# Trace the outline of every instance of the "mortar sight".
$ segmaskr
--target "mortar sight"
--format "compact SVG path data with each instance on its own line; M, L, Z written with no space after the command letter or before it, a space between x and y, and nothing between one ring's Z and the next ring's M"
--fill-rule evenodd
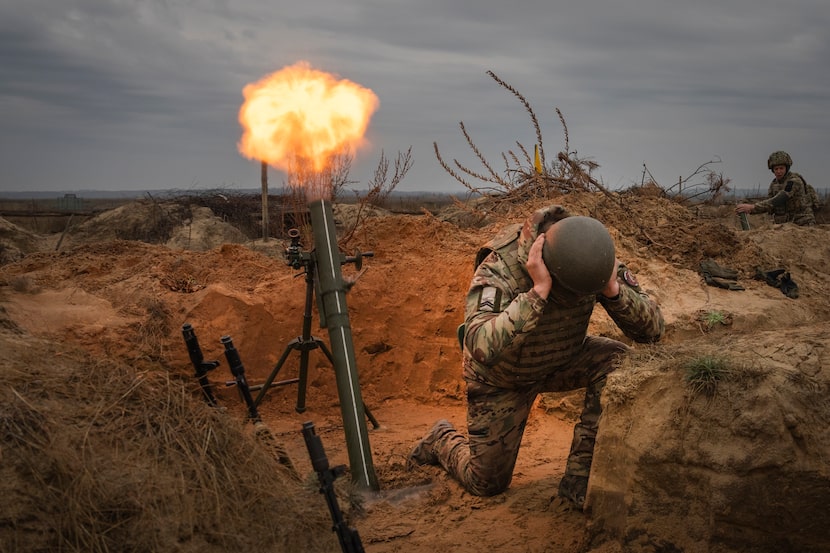
M293 228L288 231L288 235L291 240L290 244L285 250L286 263L294 269L300 269L303 265L307 264L310 258L308 254L302 251L302 245L300 241L300 230Z

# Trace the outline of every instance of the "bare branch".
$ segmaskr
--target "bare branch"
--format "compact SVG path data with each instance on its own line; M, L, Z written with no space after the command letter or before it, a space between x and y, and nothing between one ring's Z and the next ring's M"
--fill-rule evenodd
M369 190L366 197L368 203L377 207L381 207L386 201L391 193L405 176L413 164L410 147L406 153L399 152L394 165L394 174L387 184L389 161L382 149L380 158L372 179L369 183Z
M445 171L449 174L456 180L470 190L475 192L475 188L473 185L466 181L451 168L444 160L441 155L436 141L433 144L435 153L439 163Z
M488 70L487 74L503 87L505 88L515 95L521 102L530 115L531 119L536 135L537 142L543 167L544 167L545 163L542 135L538 120L532 108L529 103L522 94L501 79L492 71Z
M567 164L570 167L573 174L588 182L606 195L610 197L611 193L600 183L584 172L578 160L574 160L564 153L560 153L558 158L560 162Z
M390 192L396 187L412 167L413 163L411 153L412 147L410 146L405 154L398 153L395 163L395 169L394 174L390 183Z
M536 115L526 98L492 72L488 71L488 75L510 92L522 103L529 115L536 134L536 141L541 169L536 162L536 152L528 149L520 142L516 142L517 150L506 150L500 154L505 167L502 173L498 174L473 141L463 122L459 123L462 134L478 160L484 166L484 171L476 171L455 159L452 168L443 160L435 143L436 157L443 168L454 178L472 192L486 196L488 201L496 203L509 202L519 203L538 198L547 198L563 192L594 189L610 194L606 188L590 175L600 165L589 159L579 159L575 152L569 153L569 140L567 124L561 111L557 107L556 112L562 125L565 138L565 149L556 156L556 160L549 168L545 161L542 134ZM487 186L476 186L474 181L480 181Z
M388 177L389 161L382 149L379 161L372 178L369 182L369 190L363 198L356 192L358 208L350 228L346 230L340 242L343 246L352 239L356 230L367 216L368 206L381 207L385 204L390 194L407 174L413 163L410 147L405 153L399 152L394 165L394 173L391 179L387 181Z
M722 173L716 173L710 166L722 162L719 158L701 164L685 177L679 177L676 183L668 187L661 186L649 171L645 163L643 165L643 186L651 185L661 190L664 196L682 203L703 197L706 203L713 202L731 189L727 186L731 180L723 177ZM701 182L691 182L698 178L702 178ZM646 173L650 180L645 182Z
M482 181L487 182L493 183L504 187L505 188L509 188L512 186L507 182L497 176L491 176L489 177L474 171L461 164L459 161L454 159L453 161L457 168L468 175L476 178Z
M559 108L554 108L557 114L563 127L563 131L565 139L565 147L564 149L566 152L569 151L569 135L567 125L563 115Z
M336 199L338 196L347 185L355 184L358 182L349 179L352 161L354 157L350 151L344 150L333 155L328 165L329 177L331 181L331 194L332 200Z
M478 148L472 140L466 129L464 123L460 121L459 125L464 136L468 144L475 154L490 174L492 178L487 180L494 182L500 182L501 178L497 174L492 168Z

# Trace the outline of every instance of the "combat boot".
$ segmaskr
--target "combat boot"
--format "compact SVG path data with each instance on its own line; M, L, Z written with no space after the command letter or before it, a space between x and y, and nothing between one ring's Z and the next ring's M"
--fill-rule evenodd
M587 492L588 482L588 477L571 475L566 474L560 481L558 492L558 496L570 501L580 510L583 508Z
M434 451L434 446L437 440L438 440L449 432L454 431L454 428L450 422L444 419L437 421L430 431L418 442L409 455L406 466L410 469L420 465L434 465L438 464L438 459Z

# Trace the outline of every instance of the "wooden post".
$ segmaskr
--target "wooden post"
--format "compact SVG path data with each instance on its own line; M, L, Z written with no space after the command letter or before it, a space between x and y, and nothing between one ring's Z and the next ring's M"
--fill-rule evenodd
M262 237L264 242L268 242L269 228L268 192L267 171L267 163L264 161L261 162L261 179L262 195L261 199L262 207Z

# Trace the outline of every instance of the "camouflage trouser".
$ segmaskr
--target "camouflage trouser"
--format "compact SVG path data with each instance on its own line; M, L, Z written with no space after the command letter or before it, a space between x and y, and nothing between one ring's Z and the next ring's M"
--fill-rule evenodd
M510 484L522 437L530 410L538 394L542 392L567 391L586 387L584 407L579 421L575 426L573 440L566 466L566 475L589 476L598 422L601 412L600 396L608 374L615 369L619 355L628 349L625 344L608 338L587 337L582 350L571 362L569 366L556 371L539 384L529 388L515 389L496 388L474 381L467 381L468 414L468 437L456 431L447 432L435 442L433 449L441 465L473 495L488 496L503 492Z
M814 226L816 223L815 216L811 213L805 213L794 215L784 213L786 214L773 214L773 222L777 224L784 224L782 223L792 222L797 225L802 226Z

